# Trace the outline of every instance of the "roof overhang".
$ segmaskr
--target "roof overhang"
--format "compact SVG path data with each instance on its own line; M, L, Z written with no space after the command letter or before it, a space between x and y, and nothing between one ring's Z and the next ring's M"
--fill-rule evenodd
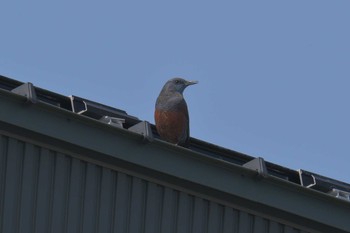
M0 133L15 137L57 150L72 156L147 179L208 198L233 207L271 218L313 231L326 232L350 232L349 216L350 212L350 203L317 191L306 188L273 176L262 177L258 176L256 171L218 159L184 148L173 145L156 139L152 142L145 143L142 135L125 129L113 127L101 122L42 102L28 103L27 98L4 90L0 90Z

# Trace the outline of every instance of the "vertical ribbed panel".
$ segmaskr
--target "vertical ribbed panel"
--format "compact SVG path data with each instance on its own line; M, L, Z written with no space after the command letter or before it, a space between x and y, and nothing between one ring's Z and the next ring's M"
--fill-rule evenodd
M307 233L292 227L208 200L136 177L112 170L95 164L82 161L64 154L11 138L2 135L0 139L0 233L32 232L59 233L63 232L74 233L72 232L135 233L143 232L148 233L184 233L188 232L213 233Z

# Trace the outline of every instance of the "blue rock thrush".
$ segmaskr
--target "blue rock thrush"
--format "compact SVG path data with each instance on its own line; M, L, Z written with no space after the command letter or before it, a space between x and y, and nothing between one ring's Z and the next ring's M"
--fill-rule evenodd
M188 142L189 136L189 117L187 105L183 96L183 92L185 88L191 85L198 83L197 81L187 81L181 78L173 78L166 82L159 95L156 102L155 107L155 120L156 128L161 138L171 143L186 147Z

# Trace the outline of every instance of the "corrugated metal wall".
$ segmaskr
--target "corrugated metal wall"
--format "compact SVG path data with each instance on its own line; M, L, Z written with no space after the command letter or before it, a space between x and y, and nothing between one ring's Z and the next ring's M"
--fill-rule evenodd
M105 233L114 232L124 233L128 232L165 233L206 232L223 233L297 233L305 232L288 226L207 200L135 177L76 159L72 157L6 136L1 136L0 147L0 233L33 232L55 232L59 233L66 232L101 232Z

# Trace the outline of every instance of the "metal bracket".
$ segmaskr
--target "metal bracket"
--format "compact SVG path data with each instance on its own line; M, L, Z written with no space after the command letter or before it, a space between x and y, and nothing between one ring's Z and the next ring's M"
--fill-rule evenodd
M24 96L27 98L27 103L37 103L37 97L36 93L35 88L32 83L28 82L21 85L16 88L12 89L11 92Z
M75 96L70 96L72 111L78 114L90 117L99 120L106 116L113 118L116 118L125 119L125 125L124 123L125 128L131 127L130 126L140 122L140 120L134 116L128 115L125 111L111 107L92 101Z
M268 173L264 159L260 157L258 157L242 165L244 167L254 170L258 172L258 177L264 178L268 176Z
M104 116L99 120L105 123L119 128L123 128L123 124L125 123L125 119L113 117L108 116Z
M336 197L350 202L350 192L343 191L338 189L333 188L329 193L331 195Z
M333 196L340 197L345 196L345 199L350 199L347 195L350 194L350 188L349 184L339 181L326 177L310 172L300 169L298 171L300 180L300 184L305 187L317 190L323 192L332 194Z
M143 141L146 142L152 142L154 138L153 135L150 123L146 121L142 121L134 125L129 128L130 131L138 133L142 135L143 135Z

